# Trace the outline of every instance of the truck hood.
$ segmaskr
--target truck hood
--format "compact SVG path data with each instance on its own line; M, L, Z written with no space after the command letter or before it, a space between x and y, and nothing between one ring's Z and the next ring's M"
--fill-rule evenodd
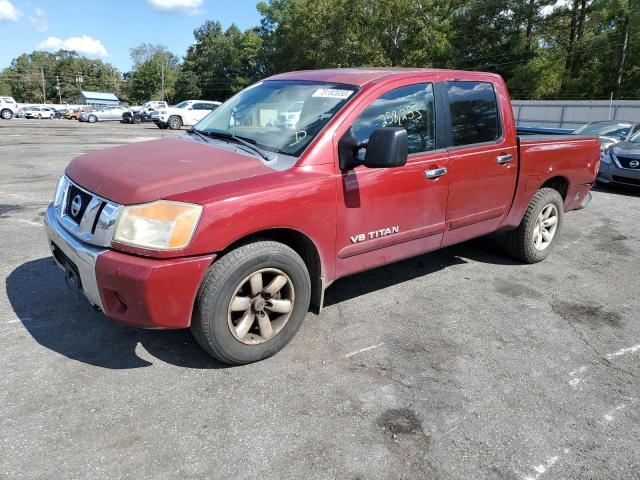
M258 159L246 154L185 138L173 138L143 142L89 153L76 157L67 167L66 173L69 178L85 189L113 202L126 205L144 203L214 185L273 172Z

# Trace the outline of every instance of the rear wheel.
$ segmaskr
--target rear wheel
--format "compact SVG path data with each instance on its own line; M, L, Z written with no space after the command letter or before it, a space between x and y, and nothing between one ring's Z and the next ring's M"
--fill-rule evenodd
M176 130L181 128L183 124L183 123L180 117L176 116L171 116L168 120L168 127L173 130Z
M203 349L222 362L229 364L244 364L258 361L271 356L284 348L299 330L309 305L311 288L308 271L303 261L297 253L285 245L271 241L260 241L242 246L222 257L211 266L205 276L196 299L191 328L194 336Z
M513 255L520 260L527 263L537 263L547 258L555 246L562 226L563 218L563 199L557 190L549 188L543 188L536 193L530 203L518 228L507 233L507 240Z
M11 110L7 109L3 109L0 113L0 117L3 119L7 120L12 118L13 117L13 113Z

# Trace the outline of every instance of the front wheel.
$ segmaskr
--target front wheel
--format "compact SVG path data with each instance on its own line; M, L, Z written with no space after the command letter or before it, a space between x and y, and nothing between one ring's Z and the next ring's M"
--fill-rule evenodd
M514 257L527 263L537 263L547 258L555 246L561 230L563 221L563 199L557 190L549 188L542 188L533 197L518 228L507 233L507 241Z
M40 120L42 119L42 115L40 113L37 118Z
M242 246L230 252L215 262L207 272L198 292L194 308L191 329L194 336L203 349L222 362L236 365L254 362L270 357L286 346L299 330L309 306L311 289L309 276L306 266L298 254L286 245L271 241L260 241Z
M91 115L88 117L88 121L89 123L93 123L97 122L98 119L97 118L95 115Z
M11 110L7 109L3 109L0 113L0 117L3 119L8 120L12 118L13 117L13 113Z
M168 120L168 127L173 130L176 130L181 128L183 124L183 123L180 117L176 116L171 116Z

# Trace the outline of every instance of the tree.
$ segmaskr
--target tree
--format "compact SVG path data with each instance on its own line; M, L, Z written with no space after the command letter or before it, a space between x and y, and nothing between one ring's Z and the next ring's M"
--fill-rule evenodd
M11 65L2 72L2 82L8 87L9 92L18 102L37 103L59 103L75 103L81 90L93 90L114 92L117 96L124 92L122 75L115 67L100 60L87 59L72 51L61 50L55 53L35 51L29 54L23 54L12 60Z
M131 100L140 103L150 100L163 100L174 97L174 87L179 71L179 60L177 56L167 50L166 46L143 43L137 47L130 49L130 55L134 65L131 75L131 85L130 96Z

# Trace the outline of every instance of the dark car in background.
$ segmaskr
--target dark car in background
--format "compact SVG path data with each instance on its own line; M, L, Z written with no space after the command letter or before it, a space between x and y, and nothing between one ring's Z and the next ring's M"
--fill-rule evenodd
M636 133L626 140L614 144L610 146L602 153L599 171L597 178L600 183L640 186L640 131L636 131Z

